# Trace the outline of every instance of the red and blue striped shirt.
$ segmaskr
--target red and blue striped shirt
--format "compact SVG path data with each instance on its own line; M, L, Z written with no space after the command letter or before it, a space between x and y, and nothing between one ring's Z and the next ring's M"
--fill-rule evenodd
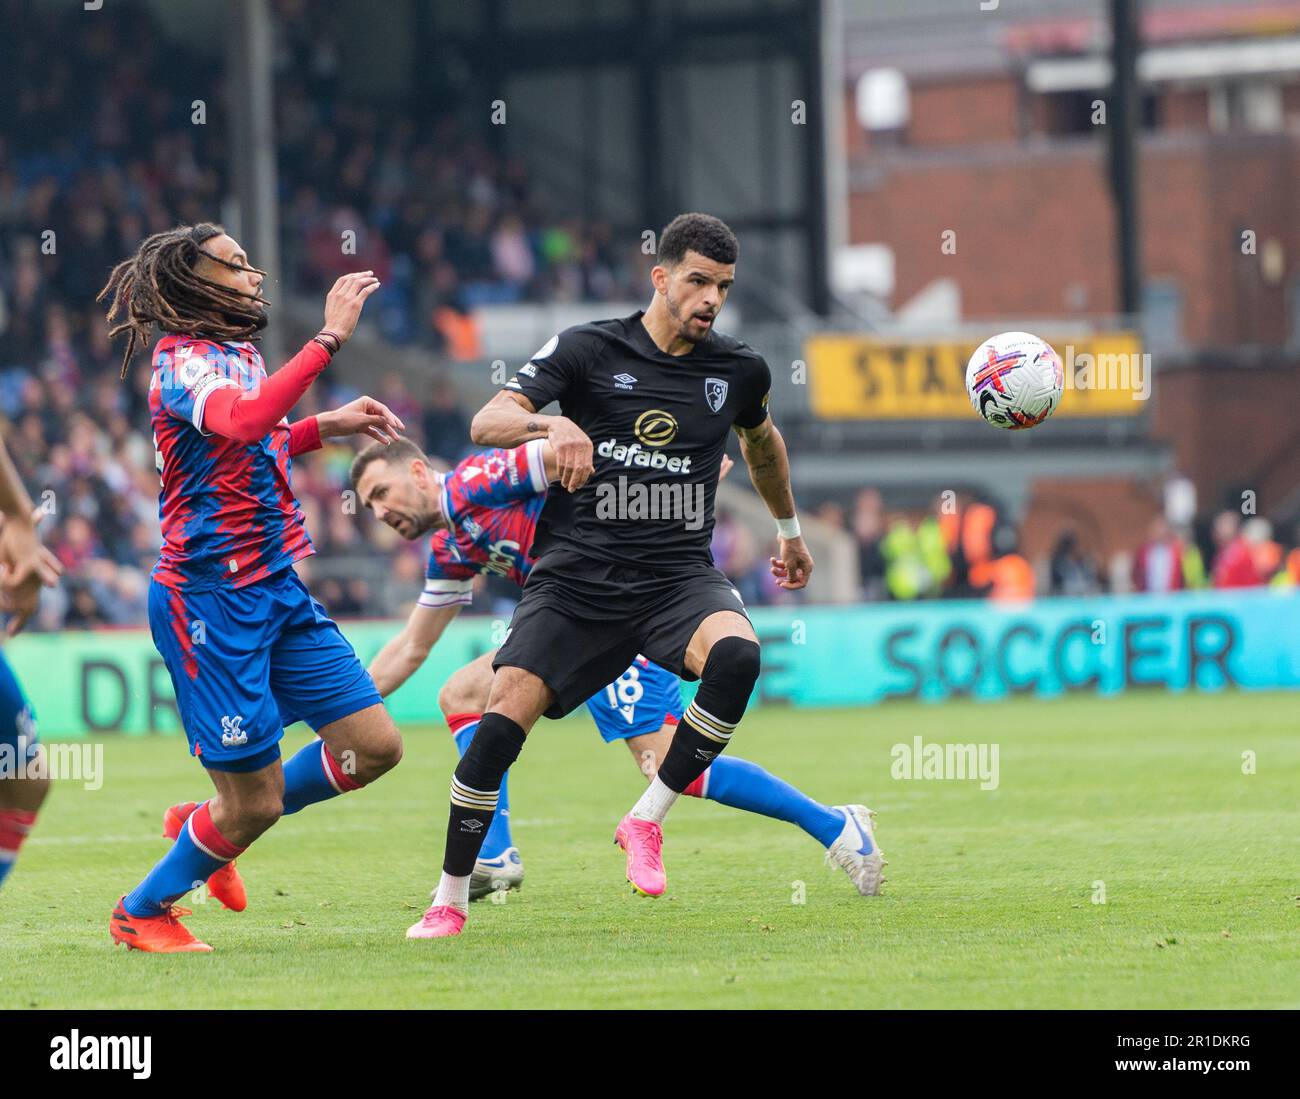
M511 449L497 449L469 456L445 475L441 496L442 508L450 526L433 534L424 590L418 604L432 608L469 605L473 578L480 573L496 573L522 586L534 562L531 550L548 487L542 453L543 440L535 440Z
M222 342L186 335L164 335L155 348L149 399L157 465L161 476L160 515L163 543L152 578L170 589L197 591L229 586L237 589L265 578L314 552L300 507L291 490L290 428L286 418L251 445L203 431L203 407L214 390L234 385L255 393L267 376L260 352L251 342Z

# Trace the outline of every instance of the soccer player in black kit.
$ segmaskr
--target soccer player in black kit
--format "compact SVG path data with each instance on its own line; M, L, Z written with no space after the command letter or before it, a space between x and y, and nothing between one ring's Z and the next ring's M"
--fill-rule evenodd
M493 813L502 776L513 764L538 717L561 718L623 672L638 654L700 685L651 784L617 828L616 840L627 854L628 879L645 896L664 892L661 823L672 804L726 746L744 711L760 671L759 645L737 591L711 561L714 498L728 432L736 429L753 483L777 522L781 548L770 564L779 586L795 590L807 585L814 561L799 534L785 445L767 412L770 368L754 349L712 329L734 279L739 244L730 229L715 217L694 213L677 216L661 234L651 306L630 317L572 327L549 341L475 417L470 432L478 445L512 447L533 439L548 438L559 458L559 482L551 485L538 526L533 567L494 665L493 687L478 732L454 773L443 872L429 912L407 935L415 939L458 935L467 919L469 878ZM555 400L561 415L539 413Z

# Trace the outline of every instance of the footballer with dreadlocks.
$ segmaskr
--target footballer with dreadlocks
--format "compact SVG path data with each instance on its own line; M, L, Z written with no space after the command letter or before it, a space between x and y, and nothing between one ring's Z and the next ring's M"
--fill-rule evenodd
M314 551L290 483L291 458L320 447L323 438L361 433L387 443L404 426L384 405L368 397L290 424L286 415L354 332L365 301L380 285L370 270L343 275L326 296L323 328L286 364L269 376L254 341L267 323L262 271L251 266L242 247L219 226L203 223L154 234L113 270L98 300L107 301L112 336L127 334L123 376L135 351L161 330L153 355L149 402L160 478L161 553L150 580L148 607L152 636L169 672L190 750L206 770L217 792L206 801L172 806L164 815L164 833L175 843L137 887L120 899L110 918L111 937L129 947L154 952L209 952L181 922L176 901L202 883L227 909L242 910L248 900L233 861L281 816L368 784L397 764L402 742L370 676L323 606L312 598L292 566ZM285 724L306 720L319 736L282 765L279 744Z

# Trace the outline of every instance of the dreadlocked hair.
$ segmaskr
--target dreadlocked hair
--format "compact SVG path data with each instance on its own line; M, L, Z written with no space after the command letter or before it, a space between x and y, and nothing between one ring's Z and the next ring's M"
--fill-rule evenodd
M222 227L207 222L191 226L181 226L148 236L133 255L115 266L95 301L110 300L107 312L110 339L124 333L129 336L120 374L125 378L128 365L138 347L148 344L153 324L166 332L196 335L201 333L222 340L251 339L267 324L258 298L210 280L195 272L201 258L242 270L203 248L204 243L225 233Z

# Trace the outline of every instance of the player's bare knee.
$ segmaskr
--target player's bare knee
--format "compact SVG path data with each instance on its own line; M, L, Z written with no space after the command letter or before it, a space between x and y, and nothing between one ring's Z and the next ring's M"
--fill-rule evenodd
M538 676L523 669L507 665L499 669L494 678L486 710L504 715L517 724L526 734L553 701L553 693Z
M442 685L438 693L437 702L440 711L445 718L461 712L456 706L458 694L453 682L455 678L454 676Z
M457 714L482 712L482 700L473 699L463 680L458 673L450 678L440 689L438 697L438 706L445 718ZM476 700L480 705L475 705Z
M363 781L371 781L396 767L403 757L403 742L399 731L390 723L390 729L376 738L370 747L366 759L369 775Z
M51 780L44 775L9 779L0 782L0 809L13 809L34 812L42 807L51 786Z
M396 767L403 757L403 742L399 731L386 711L380 711L366 728L365 735L355 742L355 746L344 750L338 758L346 773L350 774L359 784L366 785Z
M439 707L445 718L458 714L482 713L486 709L493 682L493 673L489 657L483 656L466 665L450 676L439 691L438 702Z
M263 791L247 797L241 797L235 806L238 823L242 831L255 837L268 830L279 820L283 813L283 797L278 791Z

